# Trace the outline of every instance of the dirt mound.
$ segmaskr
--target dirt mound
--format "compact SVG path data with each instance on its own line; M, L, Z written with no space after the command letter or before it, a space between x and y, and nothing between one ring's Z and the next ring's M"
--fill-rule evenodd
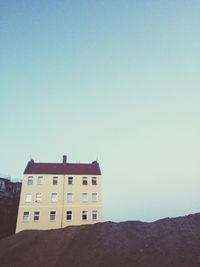
M200 267L200 214L196 214L172 219L168 218L150 223L135 221L131 221L119 223L108 222L82 226L72 226L62 229L41 231L31 230L23 231L16 235L0 240L0 265L3 266L21 267L26 266L40 266L49 267L53 266L57 267L61 266L78 267L93 267L97 266L120 267L192 267Z
M14 234L16 225L17 217L19 202L19 196L18 198L0 197L0 239Z

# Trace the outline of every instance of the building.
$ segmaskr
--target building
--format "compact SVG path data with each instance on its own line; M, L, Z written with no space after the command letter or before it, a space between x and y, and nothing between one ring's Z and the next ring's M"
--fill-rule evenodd
M19 198L21 190L21 187L22 183L20 182L12 182L10 179L10 177L6 178L2 177L0 177L0 195L1 199L3 197L7 197L12 198L17 197Z
M21 182L12 182L12 195L15 197L20 197L22 184Z
M63 156L63 160L62 163L37 163L32 160L28 162L24 172L17 222L16 233L25 229L52 229L65 227L71 225L91 224L102 221L101 181L101 171L97 161L88 164L82 163L67 163L67 156Z

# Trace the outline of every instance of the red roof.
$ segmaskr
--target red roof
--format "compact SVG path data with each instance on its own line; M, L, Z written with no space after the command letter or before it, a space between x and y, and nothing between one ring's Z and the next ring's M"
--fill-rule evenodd
M101 171L99 165L97 161L88 164L82 163L37 163L32 160L30 161L29 161L25 169L24 174L64 174L83 175L101 175Z

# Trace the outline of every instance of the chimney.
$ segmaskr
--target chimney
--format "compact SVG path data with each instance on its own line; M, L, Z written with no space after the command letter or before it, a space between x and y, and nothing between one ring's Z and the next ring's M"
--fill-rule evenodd
M67 163L67 155L63 155L63 163Z

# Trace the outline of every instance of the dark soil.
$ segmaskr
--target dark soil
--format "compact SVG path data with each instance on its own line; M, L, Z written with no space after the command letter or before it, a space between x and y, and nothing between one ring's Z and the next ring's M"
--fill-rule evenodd
M23 231L18 234L0 240L0 266L19 267L27 266L48 267L57 267L61 266L72 267L105 267L171 267L200 267L200 213L178 218L168 218L150 223L135 221L129 221L120 223L106 222L93 225L79 226L71 226L63 229L40 231L32 230Z
M17 217L19 202L19 198L0 197L0 239L14 234L15 232ZM0 265L1 267L1 263Z

